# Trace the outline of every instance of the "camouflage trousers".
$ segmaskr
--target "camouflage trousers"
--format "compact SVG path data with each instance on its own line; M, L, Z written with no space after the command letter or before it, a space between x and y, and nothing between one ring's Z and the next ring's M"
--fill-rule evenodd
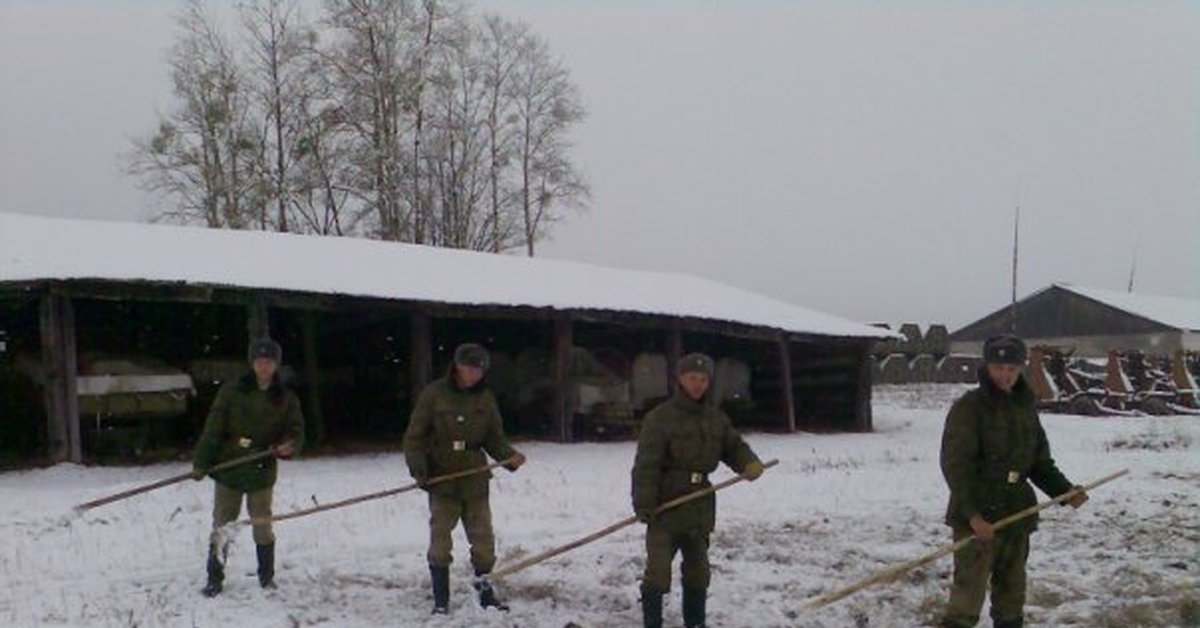
M461 519L470 547L470 555L472 566L477 574L490 573L496 562L495 544L489 500L486 492L481 496L467 498L439 495L431 492L429 496L430 516L430 543L427 557L430 565L438 567L448 567L453 560L452 551L453 547L452 532Z
M700 531L674 532L652 522L647 526L646 537L646 561L642 587L653 592L666 593L670 591L672 563L677 552L682 554L681 575L682 586L686 589L708 589L711 577L708 555L709 535Z
M1002 530L989 542L973 541L954 555L953 584L943 626L957 628L974 627L979 620L984 599L990 582L991 594L990 614L995 624L1017 620L1023 616L1026 592L1026 566L1029 548L1029 532L1022 530ZM972 535L970 529L955 527L953 533L955 542Z
M223 551L225 543L225 533L223 526L237 519L240 513L244 496L249 515L253 519L263 519L272 517L272 509L273 487L245 493L214 482L215 488L213 516L213 529L209 544ZM254 542L258 545L268 545L276 542L271 523L256 523L252 525Z

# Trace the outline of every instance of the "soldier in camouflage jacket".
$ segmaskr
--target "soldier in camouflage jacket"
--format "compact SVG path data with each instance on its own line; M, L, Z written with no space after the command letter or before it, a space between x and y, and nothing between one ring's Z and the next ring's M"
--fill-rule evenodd
M252 372L221 387L211 408L194 453L193 478L201 480L212 466L273 447L275 457L287 458L299 452L304 443L304 424L299 402L295 394L283 386L278 374L282 353L281 346L269 338L252 342L249 352ZM258 577L262 588L273 588L275 536L270 523L262 521L272 516L271 504L277 475L277 460L273 457L265 457L214 473L215 487L212 533L207 564L208 580L203 592L209 598L222 592L227 544L224 526L238 517L243 498L253 522L253 532L258 560Z
M484 378L490 360L486 348L469 342L456 348L452 365L446 376L427 385L417 399L404 438L406 463L413 478L423 484L432 478L486 466L488 455L498 461L507 461L505 468L513 472L525 462L525 457L511 446L504 432L498 405ZM478 593L481 607L508 610L498 599L488 576L496 561L489 496L490 472L483 472L428 486L430 514L430 543L427 557L430 569L434 601L433 614L447 614L449 597L449 567L452 561L452 532L461 520L471 547L471 560L476 576L473 584Z
M683 613L686 627L699 628L705 625L707 589L711 578L708 559L709 536L714 529L716 508L714 493L657 514L653 512L660 505L673 499L711 486L707 476L722 462L753 481L763 473L763 465L734 429L728 416L708 402L708 388L713 372L713 360L704 354L694 353L683 357L678 364L678 387L673 397L646 414L641 428L632 473L632 503L638 518L647 524L646 543L647 557L641 590L644 627L662 627L662 598L670 589L672 561L676 552L682 553Z
M955 554L953 584L947 611L942 623L945 628L969 628L977 624L990 579L991 589L991 615L995 628L1022 628L1026 585L1026 566L1030 534L1037 528L1036 514L996 532L994 522L1038 503L1030 481L1050 497L1062 494L1074 488L1054 462L1047 439L1035 408L1035 399L1021 372L1027 354L1024 342L1013 336L999 336L989 339L984 346L985 365L979 371L979 387L968 392L955 402L946 419L941 448L941 467L950 491L946 520L956 541L974 535L977 539ZM1088 497L1081 492L1066 503L1078 508Z

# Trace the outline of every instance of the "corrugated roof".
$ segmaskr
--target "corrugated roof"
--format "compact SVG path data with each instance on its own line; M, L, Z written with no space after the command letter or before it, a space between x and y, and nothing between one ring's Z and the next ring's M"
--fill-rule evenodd
M1105 304L1117 309L1181 330L1200 330L1200 300L1174 297L1156 296L1083 287L1063 283L1053 284L1060 288Z
M768 297L690 275L624 270L573 262L500 255L352 238L37 217L0 212L0 282L63 280L147 281L280 290L468 305L521 306L567 310L592 310L690 317L776 329L796 333L849 337L882 338L888 332L786 303Z

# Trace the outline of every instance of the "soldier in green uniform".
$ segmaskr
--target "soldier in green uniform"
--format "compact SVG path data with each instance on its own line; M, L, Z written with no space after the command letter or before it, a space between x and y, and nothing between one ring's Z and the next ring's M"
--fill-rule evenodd
M992 523L1037 503L1030 481L1048 495L1057 496L1074 488L1054 462L1047 439L1035 408L1035 398L1021 371L1028 355L1024 342L1012 335L991 337L984 345L984 364L979 373L979 386L965 394L953 404L946 420L941 447L941 467L950 491L946 520L956 541L973 535L977 539L955 554L952 591L942 626L946 628L969 628L977 624L990 579L991 589L991 615L995 628L1022 628L1026 586L1026 566L1030 535L1037 526L1036 514L996 532ZM1067 502L1078 509L1088 498L1082 491Z
M404 439L404 452L410 473L416 481L423 484L435 477L486 466L486 454L498 461L507 461L505 468L513 472L525 462L525 457L511 446L504 432L497 401L484 380L490 359L487 350L478 344L469 343L457 346L452 364L446 376L427 385L417 399ZM496 561L489 496L490 471L428 486L430 516L430 543L427 556L431 575L435 614L448 614L449 605L449 567L452 561L452 531L461 520L471 547L470 556L475 575L474 583L481 607L508 610L497 598L493 585L488 576Z
M699 628L705 626L707 591L710 581L708 554L709 537L715 526L716 496L711 494L655 515L655 508L667 501L711 486L708 476L721 461L750 480L758 479L765 467L733 428L729 417L709 402L707 394L713 373L713 360L705 354L693 353L681 358L677 368L677 389L672 397L647 414L641 427L632 474L632 498L634 510L640 520L647 524L646 543L647 558L641 588L641 599L644 627L663 626L663 596L670 591L672 562L677 551L682 554L681 574L684 622L688 628Z
M252 342L249 351L251 372L221 387L212 405L194 453L193 478L203 480L206 468L271 447L278 458L289 458L300 451L304 438L304 425L299 402L295 394L283 386L278 373L282 352L280 344L265 338ZM238 518L244 498L251 518L258 520L271 517L273 489L277 475L276 457L266 457L214 473L215 489L213 523L207 565L207 583L202 593L211 598L223 590L224 563L228 546L222 526ZM274 559L275 537L270 523L254 523L253 530L258 562L258 578L262 588L274 588Z

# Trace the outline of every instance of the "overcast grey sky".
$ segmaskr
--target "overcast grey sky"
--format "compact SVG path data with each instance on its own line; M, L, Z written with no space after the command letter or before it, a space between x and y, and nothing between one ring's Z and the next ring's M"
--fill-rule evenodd
M559 226L542 255L638 269L685 271L856 320L947 322L954 329L1008 302L1014 207L1021 205L1020 295L1059 281L1123 291L1136 253L1136 292L1200 298L1200 2L932 2L883 2L484 0L476 5L532 24L570 68L590 111L578 134L576 155L593 185L593 209ZM165 54L173 39L173 1L0 0L0 211L119 220L145 220L159 206L120 171L119 155L171 105Z

